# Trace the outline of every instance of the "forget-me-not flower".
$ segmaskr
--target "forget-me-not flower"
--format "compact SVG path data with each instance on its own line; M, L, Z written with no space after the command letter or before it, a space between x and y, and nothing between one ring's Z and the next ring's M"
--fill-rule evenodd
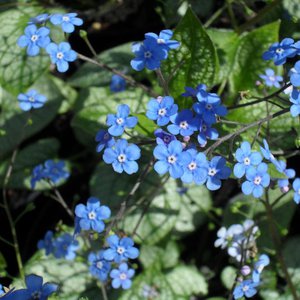
M111 263L104 259L103 255L104 251L105 250L100 250L99 252L95 253L90 253L88 257L88 260L90 265L89 269L91 274L98 279L103 282L107 280L108 274L110 272L111 268Z
M43 106L47 100L46 96L43 95L38 93L36 90L32 89L33 90L29 90L26 94L22 93L18 95L19 104L20 108L24 111L28 111L33 108L35 109L43 107Z
M245 280L236 286L233 292L234 299L239 299L243 297L244 296L248 298L250 298L254 296L257 292L256 288L258 285L258 283L255 283L251 280Z
M28 23L29 25L34 24L42 24L46 22L50 17L50 15L46 13L42 14L40 14L35 17L30 18L30 21Z
M116 289L122 287L122 289L126 289L125 290L130 288L132 284L131 278L133 277L135 272L133 269L129 269L127 264L125 263L121 263L123 264L120 264L118 269L114 269L110 272L110 276L112 279L112 287Z
M290 108L290 112L293 117L298 117L296 116L300 115L300 90L294 87L290 95L290 99L289 99L292 104Z
M67 260L73 260L76 256L76 252L80 247L80 246L77 240L74 240L73 236L67 233L64 233L64 234L56 238L53 242L54 249L53 251L53 255L57 258L64 258Z
M126 80L122 77L120 75L114 74L111 79L110 88L111 91L114 92L120 92L125 90L126 88Z
M178 48L180 45L180 43L179 42L175 40L171 40L171 39L173 35L173 31L169 29L165 29L160 32L158 36L157 34L150 32L145 34L145 39L154 39L157 43L159 45L169 51L169 50Z
M62 30L67 33L71 33L75 30L75 26L80 26L83 24L83 20L77 17L77 13L68 13L66 14L55 14L50 17L50 20L52 24L57 25L61 25Z
M289 72L290 80L291 82L294 87L300 87L300 61L297 61L292 69L291 68Z
M108 148L113 146L115 143L115 139L109 134L107 130L100 130L96 135L95 139L98 144L96 150L97 152L101 152L104 148Z
M44 249L47 256L52 253L54 248L53 245L53 240L54 242L53 236L53 232L49 230L50 231L47 231L43 240L39 240L37 245L38 249Z
M283 80L283 77L275 74L274 70L269 68L265 70L265 74L263 74L259 75L260 78L264 80L265 84L269 87L271 87L273 86L277 88L280 88L280 82L284 81Z
M252 279L254 283L259 283L260 281L260 275L265 267L270 264L270 260L267 254L261 254L257 262L255 262L254 267L254 269L252 273Z
M159 144L168 145L171 141L176 140L177 140L175 136L174 135L169 133L165 131L160 128L159 128L154 131L154 134L156 138L156 142L159 146Z
M296 178L293 182L293 186L292 184L294 190L294 194L293 198L296 203L299 204L300 200L300 178Z

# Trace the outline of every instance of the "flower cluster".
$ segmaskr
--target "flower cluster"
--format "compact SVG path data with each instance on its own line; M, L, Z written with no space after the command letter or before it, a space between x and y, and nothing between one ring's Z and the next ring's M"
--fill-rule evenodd
M214 242L215 247L220 247L223 249L227 248L227 251L230 256L235 258L239 263L242 259L244 260L248 259L251 253L251 249L255 246L256 240L259 234L259 228L255 225L253 220L245 220L243 224L232 224L227 230L225 227L221 227L217 233L218 239Z
M34 168L32 172L31 183L31 188L34 189L37 182L44 180L49 181L54 184L59 183L61 180L66 179L70 176L70 173L66 170L66 166L64 161L58 161L56 162L52 160L47 160L42 164L38 165Z
M42 14L30 19L27 26L24 31L24 35L20 36L17 43L21 48L27 47L27 56L37 56L40 52L41 49L46 49L45 50L49 55L52 63L56 65L59 72L66 72L69 68L69 62L72 62L76 60L77 56L76 52L72 50L70 44L66 42L62 42L59 44L52 42L50 36L50 29L46 25L47 21L50 21L54 25L61 26L63 32L67 33L71 33L75 30L75 26L81 26L83 23L82 19L78 18L76 13L70 13L66 14L56 14L50 15L46 14Z
M171 49L177 49L180 45L179 41L171 40L173 34L172 30L167 29L161 31L159 35L152 33L145 33L145 40L141 43L134 43L132 46L132 51L135 55L135 59L131 60L131 65L134 70L139 71L143 70L145 67L150 70L155 70L160 68L161 61L167 59L168 53Z

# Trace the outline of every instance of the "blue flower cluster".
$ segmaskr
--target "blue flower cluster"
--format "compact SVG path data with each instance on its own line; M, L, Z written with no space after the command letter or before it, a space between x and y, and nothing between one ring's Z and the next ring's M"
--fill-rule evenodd
M71 33L75 30L75 26L81 26L83 23L82 19L78 18L76 13L70 13L66 14L56 14L50 15L46 14L42 14L30 19L27 26L24 31L24 35L20 36L17 43L21 48L27 47L27 56L36 56L40 53L40 49L45 49L49 55L52 63L56 65L59 72L66 72L69 68L69 62L72 62L76 60L77 56L76 52L72 50L70 44L66 42L62 42L58 44L51 42L50 33L50 29L46 25L48 19L54 25L62 26L61 27L64 33Z
M260 284L261 280L260 277L262 272L265 267L269 265L270 261L269 257L265 254L262 254L254 264L252 271L250 267L251 266L245 265L243 266L240 271L241 276L238 277L238 282L239 282L236 286L233 292L234 299L240 299L244 297L249 298L253 297L257 292L257 288Z
M279 43L275 43L271 45L268 51L263 54L263 59L268 60L272 59L276 65L281 65L285 64L288 58L292 58L296 56L296 55L300 55L300 41L294 42L294 40L290 38L285 38ZM292 104L290 110L292 116L295 117L300 114L300 98L299 94L300 94L299 90L300 86L300 61L297 61L294 66L289 72L290 82L293 88L290 92L290 101ZM275 79L274 82L277 81L273 74L272 78Z
M145 33L145 40L141 43L134 43L132 46L132 51L135 55L135 59L131 60L131 65L134 70L140 71L146 68L150 70L155 70L160 68L161 61L167 59L168 53L171 49L177 49L180 45L179 41L171 40L173 34L172 30L167 29L161 31L159 35L152 33Z
M55 184L59 182L64 179L67 179L70 175L70 173L66 170L66 166L64 161L60 161L48 160L42 164L38 165L34 168L32 172L31 183L31 188L34 189L37 182L41 181L42 180L46 180L51 181L51 183Z
M250 250L254 246L256 242L256 238L258 237L259 233L259 229L255 224L253 220L245 220L243 224L232 224L227 230L225 227L221 227L217 233L218 239L214 242L215 247L220 247L223 249L227 248L227 252L230 256L235 258L239 263L243 256L243 259L249 259L251 251Z

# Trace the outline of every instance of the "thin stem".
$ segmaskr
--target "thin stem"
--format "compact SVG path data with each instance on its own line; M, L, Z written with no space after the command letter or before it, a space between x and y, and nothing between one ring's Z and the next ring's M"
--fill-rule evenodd
M205 22L204 27L207 28L221 15L226 8L226 4L225 4L220 8Z
M165 80L160 68L156 70L156 73L158 77L160 84L164 91L164 95L169 95L169 90L167 81Z
M236 32L238 29L237 21L236 20L232 7L232 2L234 1L230 0L226 0L226 3L229 16L233 27Z
M103 285L105 284L101 284L100 288L101 286L101 291L103 299L104 300L108 300L108 298L105 286Z
M279 262L282 270L285 276L285 278L293 296L294 300L299 300L296 290L289 273L288 270L282 251L281 240L274 222L274 218L273 214L272 207L269 200L269 192L267 188L266 193L266 200L262 202L265 206L267 214L267 218L269 226L270 233L276 250L276 255Z
M15 225L10 211L7 196L6 188L9 182L12 172L14 163L17 155L18 149L15 149L13 152L8 169L7 170L4 180L3 187L3 199L4 209L6 213L9 223L13 240L13 245L15 252L18 267L21 278L24 280L25 276L24 271L21 255L18 240Z
M12 247L14 247L14 244L10 242L4 238L0 236L0 241L1 241Z
M100 62L99 59L97 60L90 58L79 53L77 53L78 58L84 61L89 62L98 66L101 68L106 70L117 75L118 75L124 79L131 85L135 87L138 87L142 89L151 96L156 98L157 97L159 96L150 88L138 82L130 76L126 75L125 75L121 72L109 66L104 63Z

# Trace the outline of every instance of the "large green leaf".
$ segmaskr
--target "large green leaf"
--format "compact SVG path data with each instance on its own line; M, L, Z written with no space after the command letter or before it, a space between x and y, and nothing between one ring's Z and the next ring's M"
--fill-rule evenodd
M184 16L179 24L175 29L173 38L181 43L180 47L178 49L170 51L168 59L163 64L163 72L167 79L173 72L174 75L170 82L170 94L182 105L183 97L179 101L178 97L184 92L184 87L187 86L196 87L198 84L203 83L211 86L214 82L215 75L218 67L216 51L212 42L197 17L189 7Z

